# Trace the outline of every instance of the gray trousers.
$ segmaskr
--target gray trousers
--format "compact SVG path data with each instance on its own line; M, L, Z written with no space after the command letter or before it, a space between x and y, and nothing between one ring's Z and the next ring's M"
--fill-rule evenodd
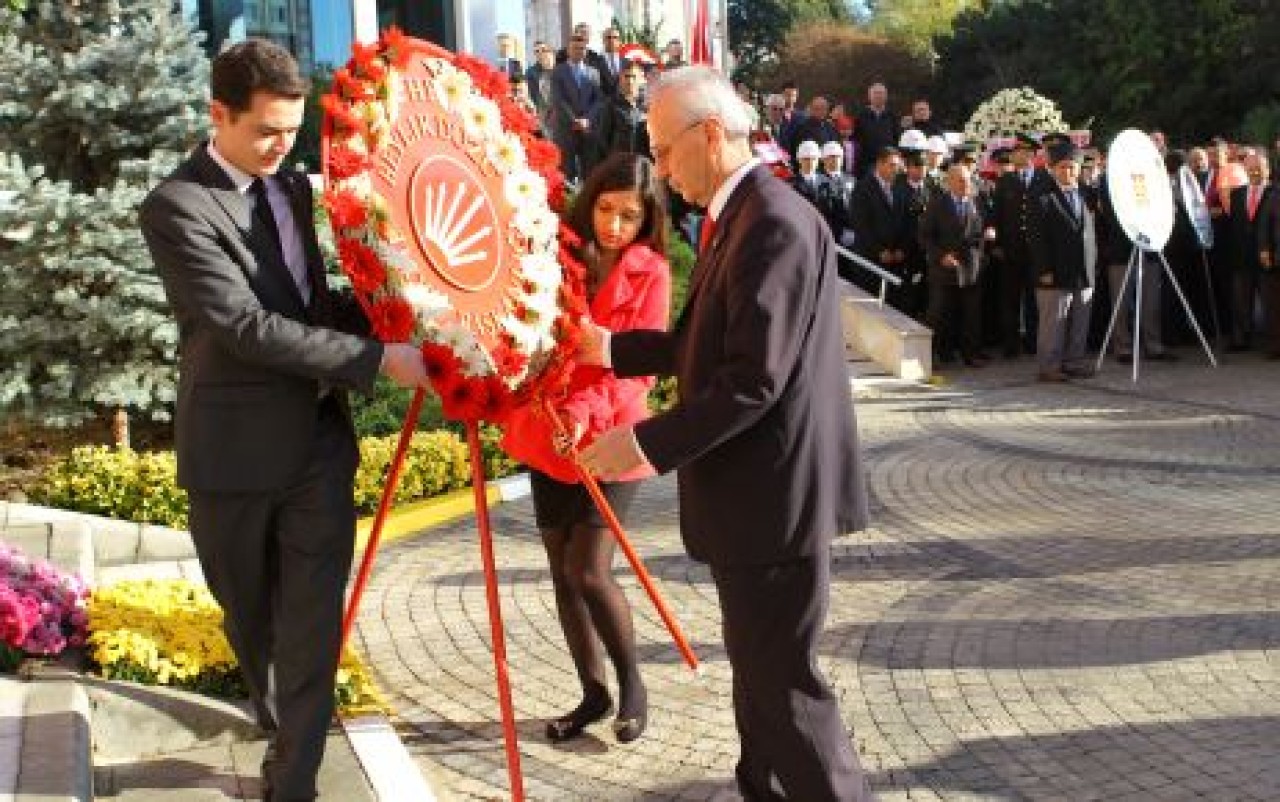
M1092 305L1093 288L1067 290L1036 288L1036 295L1039 317L1037 341L1037 360L1040 371L1059 370L1065 366L1082 366L1086 358L1086 351Z
M1156 259L1148 259L1144 252L1138 256L1143 260L1141 287L1141 309L1140 330L1144 352L1150 355L1164 353L1161 324L1162 316L1161 296L1163 265ZM1120 290L1128 264L1111 264L1107 266L1112 308L1120 309L1112 335L1113 353L1127 356L1133 352L1133 339L1132 326L1133 310L1130 302L1134 300L1134 288L1138 283L1138 272L1136 263L1123 299L1120 298Z

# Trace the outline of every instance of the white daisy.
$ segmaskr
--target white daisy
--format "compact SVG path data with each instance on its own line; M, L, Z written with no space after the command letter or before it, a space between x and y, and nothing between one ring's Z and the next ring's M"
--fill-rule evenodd
M498 172L503 173L509 173L526 165L526 156L524 147L518 135L510 132L503 132L489 142L486 147L488 158Z
M471 97L473 86L470 76L461 70L451 70L451 71L440 73L432 85L441 106L447 110L458 110L466 98Z
M462 118L464 130L469 138L475 142L488 142L501 134L501 116L497 105L490 99L481 95L475 94L461 100L458 112Z

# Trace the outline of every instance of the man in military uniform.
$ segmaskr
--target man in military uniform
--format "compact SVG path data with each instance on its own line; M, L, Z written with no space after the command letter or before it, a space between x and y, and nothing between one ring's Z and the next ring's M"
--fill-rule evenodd
M995 251L1000 258L1001 275L997 278L1000 338L1005 357L1014 358L1024 350L1028 353L1035 353L1035 337L1038 321L1031 292L1031 263L1028 236L1029 208L1035 197L1052 188L1055 180L1042 168L1038 168L1032 163L1040 144L1029 135L1019 135L1011 153L1012 169L997 178L993 193L993 218L996 230Z
M840 142L829 142L821 146L821 170L826 180L819 198L819 209L827 220L831 228L832 234L838 243L851 245L853 241L852 231L850 227L850 203L855 181L851 174L844 172L844 148Z
M926 261L924 250L918 238L918 224L930 201L942 188L930 185L926 170L925 156L920 150L904 154L904 171L899 177L895 185L895 193L902 211L901 224L902 228L903 258L900 274L904 284L889 289L889 301L892 306L918 320L923 320L927 306Z

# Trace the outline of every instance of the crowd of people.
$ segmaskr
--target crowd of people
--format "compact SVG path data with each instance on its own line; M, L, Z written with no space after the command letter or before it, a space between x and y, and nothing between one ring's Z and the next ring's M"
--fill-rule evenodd
M1168 276L1154 254L1144 254L1140 327L1131 320L1136 297L1132 284L1119 296L1133 248L1115 216L1106 189L1105 152L1055 133L1026 132L1011 146L982 151L985 143L957 142L934 117L928 98L912 98L905 115L894 113L887 85L873 82L857 107L815 94L802 105L799 85L787 80L776 93L761 94L740 83L734 87L756 116L751 137L757 152L826 218L836 241L864 261L842 258L841 277L872 292L880 292L880 277L861 266L869 262L900 280L885 291L890 305L928 325L934 332L935 364L980 367L998 353L1008 358L1040 353L1037 377L1050 382L1091 373L1083 353L1100 345L1114 306L1122 306L1110 343L1116 359L1132 358L1134 328L1141 330L1141 353L1154 360L1177 358L1167 346L1194 343L1196 328L1233 351L1259 349L1280 359L1280 272L1273 267L1280 233L1280 196L1273 197L1267 148L1222 140L1171 150L1162 131L1148 133L1166 159L1176 204L1176 229L1163 254L1170 268ZM569 180L581 180L597 162L616 152L649 154L645 91L656 70L684 63L678 41L670 44L660 63L624 59L617 29L605 29L599 51L592 48L590 26L579 24L563 52L535 42L536 60L513 90L537 110L547 136L558 144ZM1212 241L1196 233L1179 178L1184 165L1196 181L1212 219ZM1075 241L1055 239L1055 214L1070 204ZM671 212L679 225L688 210L676 196ZM1172 277L1186 296L1186 308L1168 285ZM1062 342L1040 347L1042 332ZM680 227L694 241L696 224Z

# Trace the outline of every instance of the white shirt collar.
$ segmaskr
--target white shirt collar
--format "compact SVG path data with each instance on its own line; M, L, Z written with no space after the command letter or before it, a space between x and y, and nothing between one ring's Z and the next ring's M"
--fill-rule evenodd
M215 143L211 141L207 149L208 154L223 170L231 180L237 191L245 193L256 177L239 169L229 162L217 149Z
M761 163L758 158L752 157L731 174L721 185L714 194L707 208L708 215L713 221L718 219L733 192L751 170Z

